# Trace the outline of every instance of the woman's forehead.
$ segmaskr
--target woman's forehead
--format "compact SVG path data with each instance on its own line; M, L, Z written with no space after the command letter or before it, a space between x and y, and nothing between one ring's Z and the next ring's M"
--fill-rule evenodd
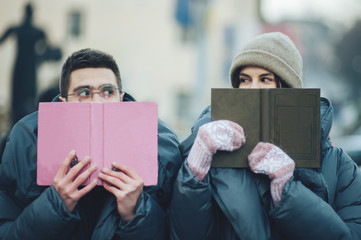
M271 74L275 74L267 69L261 67L255 66L247 66L243 68L240 71L240 73L250 72L255 73L265 74L266 73Z

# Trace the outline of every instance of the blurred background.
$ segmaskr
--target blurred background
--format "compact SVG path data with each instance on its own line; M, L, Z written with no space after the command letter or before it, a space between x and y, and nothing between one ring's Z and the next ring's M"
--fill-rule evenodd
M159 117L168 123L182 141L190 132L190 128L204 107L210 104L210 88L230 87L228 73L232 59L249 39L263 32L280 31L290 36L302 54L304 61L304 88L321 88L321 95L330 98L335 108L335 117L331 136L335 145L343 147L356 160L361 161L361 13L361 2L357 0L317 0L295 0L291 1L273 0L104 0L64 0L60 1L50 0L0 0L0 137L6 135L21 114L36 110L39 101L47 101L56 95L61 66L64 61L72 52L87 47L96 48L107 52L114 56L119 66L122 76L124 89L139 101L153 101L158 103ZM14 112L20 113L14 117Z

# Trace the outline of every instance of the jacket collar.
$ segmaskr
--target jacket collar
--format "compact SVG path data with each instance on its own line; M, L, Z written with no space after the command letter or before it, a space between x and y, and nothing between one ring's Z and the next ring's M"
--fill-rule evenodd
M320 110L320 118L321 138L321 147L322 151L328 148L332 147L332 146L329 135L332 126L333 116L333 107L331 103L328 99L321 97Z

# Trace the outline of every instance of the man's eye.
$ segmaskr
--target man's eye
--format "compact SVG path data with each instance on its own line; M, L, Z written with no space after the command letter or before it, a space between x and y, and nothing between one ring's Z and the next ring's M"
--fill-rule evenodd
M113 95L114 91L114 89L104 89L102 90L103 94L103 95L108 96L109 96Z
M85 97L90 95L90 90L88 89L82 89L78 91L77 94L77 95L81 97Z

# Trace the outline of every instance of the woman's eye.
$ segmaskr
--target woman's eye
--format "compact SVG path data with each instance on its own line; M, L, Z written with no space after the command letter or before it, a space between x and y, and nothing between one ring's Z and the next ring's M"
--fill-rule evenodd
M240 79L240 83L248 82L249 80L245 78L240 78L239 81Z
M262 81L265 82L270 82L275 81L273 79L269 78L262 78Z

